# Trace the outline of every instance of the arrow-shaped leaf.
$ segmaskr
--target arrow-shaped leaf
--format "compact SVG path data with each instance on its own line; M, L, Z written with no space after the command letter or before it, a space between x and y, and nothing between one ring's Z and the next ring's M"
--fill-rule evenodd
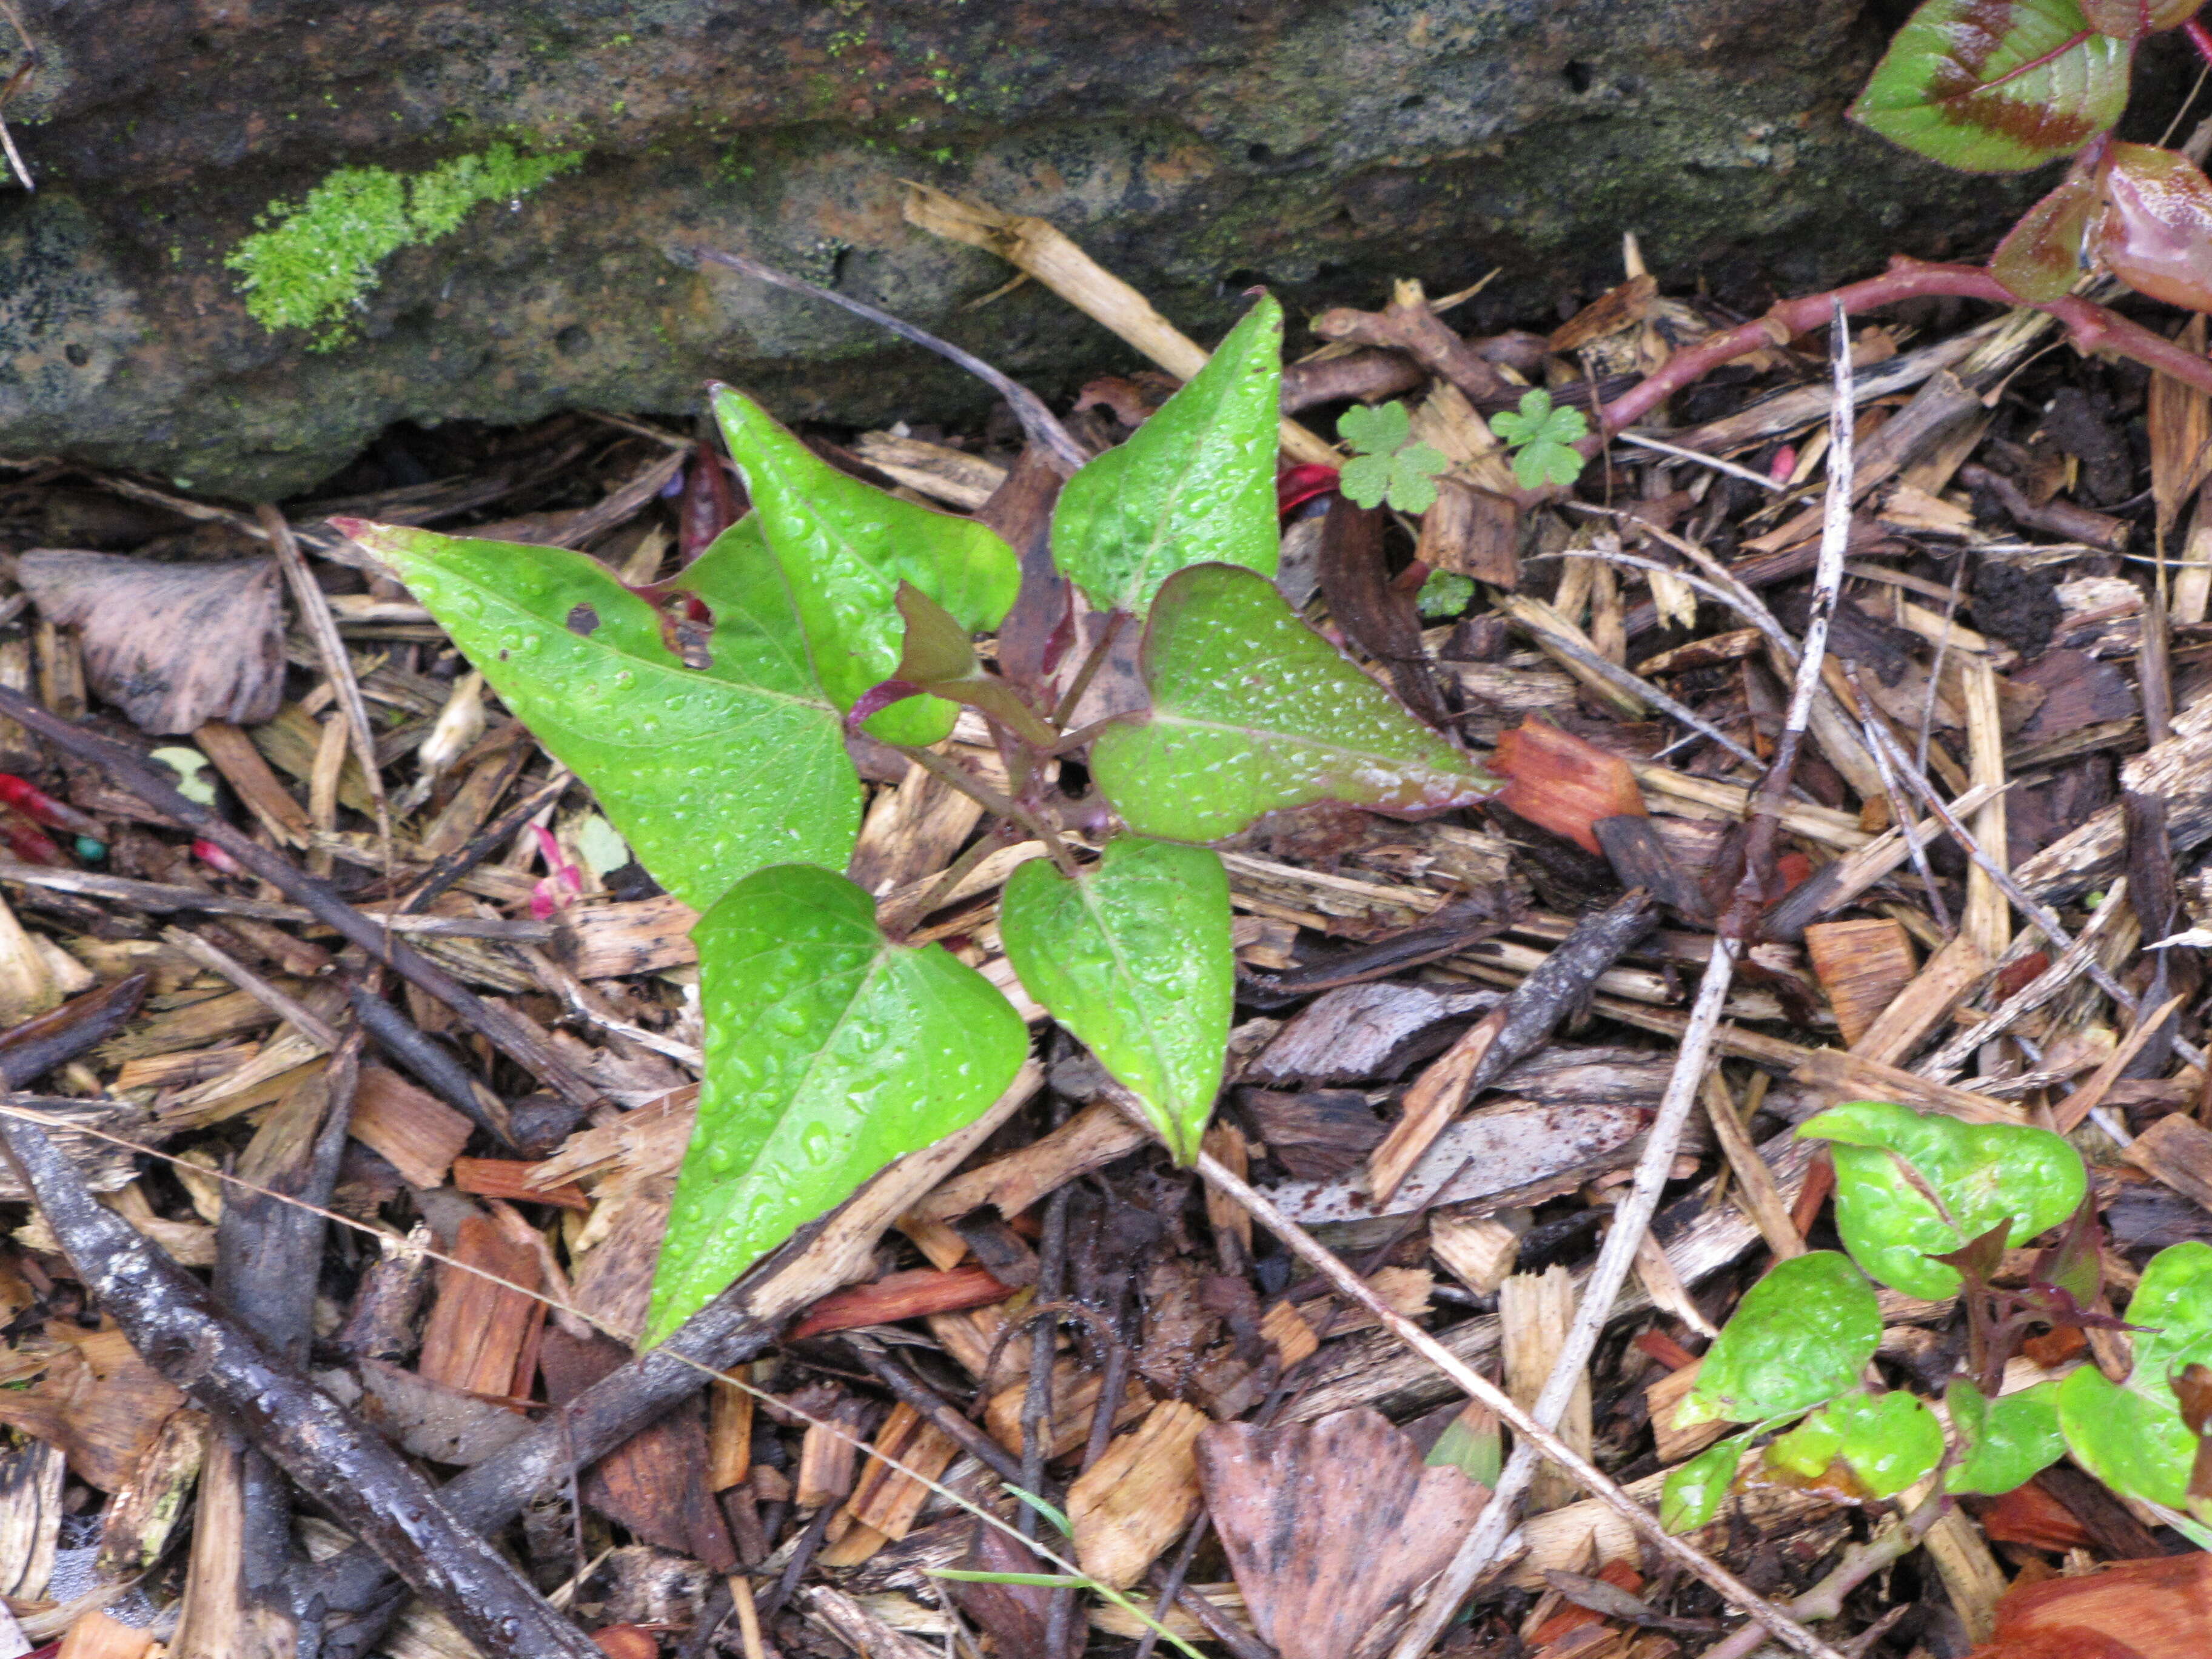
M1274 489L1283 324L1280 307L1264 295L1218 348L1205 367L1121 445L1091 461L1065 484L1054 512L1052 532L1054 562L1097 609L1142 614L1164 581L1177 570L1202 560L1236 564L1271 577L1278 568L1279 538Z
M661 614L590 556L557 548L451 538L424 530L343 521L347 532L387 562L546 748L592 788L607 816L658 881L686 902L705 908L742 878L768 864L797 859L842 867L857 836L861 792L834 712L806 673L797 622L773 562L749 520L725 532L685 574L714 613L702 666L690 668L664 638Z
M1018 561L1006 543L987 526L898 500L829 465L751 400L726 387L716 387L713 404L732 455L744 472L769 545L781 566L805 635L817 680L839 710L850 710L870 689L893 677L899 662L903 625L894 602L902 580L932 598L971 633L995 628L1011 607L1019 583ZM885 742L926 745L949 735L957 710L940 699L916 697L886 708L868 718L865 730Z
M1006 885L1000 924L1008 958L1026 988L1139 1099L1180 1162L1191 1164L1218 1091L1235 997L1229 886L1219 857L1212 851L1123 836L1109 842L1098 864L1071 881L1042 858L1019 866Z
M805 1223L839 1203L891 1159L929 1145L971 1121L1005 1091L1027 1052L1027 1029L997 988L935 945L915 950L889 943L877 927L872 901L860 887L824 869L787 864L762 871L736 885L692 930L701 958L707 1066L692 1140L680 1175L654 1285L648 1340L656 1341Z
M1973 173L2023 171L2072 153L2114 125L2127 102L2132 46L2093 27L2078 0L1926 0L1899 30L1851 112L1853 118L1900 145L1948 166Z
M1466 805L1500 787L1297 618L1266 577L1230 565L1204 564L1181 572L1163 587L1152 610L1139 659L1152 709L1101 733L1091 748L1092 775L1132 830L1142 836L1206 842L1238 832L1267 811L1332 799L1408 817Z

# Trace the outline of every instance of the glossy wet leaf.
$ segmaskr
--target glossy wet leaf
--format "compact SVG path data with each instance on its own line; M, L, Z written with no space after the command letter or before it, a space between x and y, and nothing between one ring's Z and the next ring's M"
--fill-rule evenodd
M2190 309L2212 312L2212 181L2195 165L2176 152L2145 145L2113 143L2097 177L2105 210L2097 223L2094 241L2096 256L2115 275L2140 294Z
M2096 184L2091 176L2070 177L2027 210L2002 240L1991 259L1990 271L2011 294L2027 303L2047 303L2066 295L2087 270L2086 240L2099 204Z
M556 548L451 538L414 528L350 524L348 532L386 561L544 747L584 781L647 871L671 892L702 910L754 870L775 862L806 861L842 867L856 838L862 793L834 711L812 682L787 592L757 531L748 520L724 532L686 574L714 612L702 667L688 667L664 635L662 614L586 555Z
M1229 886L1220 858L1211 850L1121 836L1109 843L1097 864L1070 881L1047 860L1034 860L1018 867L1006 885L1000 923L1007 957L1026 988L1139 1100L1180 1163L1193 1163L1220 1085L1236 990Z
M1139 662L1152 707L1100 734L1091 747L1092 775L1132 830L1144 836L1206 842L1239 831L1266 812L1332 799L1408 817L1468 804L1500 787L1303 623L1266 579L1232 566L1206 564L1182 572L1162 588L1146 629Z
M2027 1126L1967 1123L1887 1103L1857 1102L1831 1109L1801 1125L1800 1134L1832 1142L1837 1180L1837 1223L1843 1242L1855 1261L1878 1281L1911 1295L1936 1300L1956 1294L1961 1281L1957 1269L1929 1257L1957 1250L2002 1220L2010 1219L2009 1243L2022 1244L2069 1218L2086 1192L2086 1176L2078 1152L2054 1133Z
M1769 1462L1807 1479L1819 1478L1834 1461L1840 1461L1867 1499L1893 1497L1931 1473L1943 1455L1946 1441L1941 1422L1917 1397L1900 1390L1877 1395L1859 1388L1832 1401L1768 1449Z
M897 499L831 467L750 399L726 387L717 387L712 402L732 455L744 472L767 543L780 563L803 626L815 676L837 708L848 711L870 689L894 676L899 659L904 626L895 603L898 584L906 580L939 605L972 634L997 627L1012 605L1019 582L1018 561L1003 539L984 525ZM885 742L927 744L949 735L957 710L941 700L921 696L892 705L868 718L865 730Z
M1668 1472L1662 1484L1660 1513L1666 1531L1679 1534L1706 1525L1717 1516L1734 1484L1740 1462L1755 1432L1755 1429L1719 1442Z
M2093 1474L2121 1492L2178 1510L2185 1510L2198 1442L2183 1416L2172 1382L2192 1364L2212 1364L2212 1245L2192 1241L2168 1247L2152 1258L2125 1311L2134 1348L2134 1366L2124 1385L2114 1385L2093 1364L2081 1365L2062 1382L2057 1397L2061 1426L2069 1449Z
M1893 142L1948 166L1977 173L2023 171L2072 153L2114 125L2127 101L2131 52L2129 44L2094 32L2077 0L1926 0L1899 29L1850 114Z
M1851 1389L1881 1340L1881 1317L1874 1288L1844 1255L1818 1250L1779 1263L1752 1287L1702 1361L1696 1386L1678 1408L1674 1422L1682 1428L1716 1419L1748 1423L1790 1417L1825 1403Z
M2204 0L2081 0L2082 9L2090 26L2102 33L2129 42L2139 41L2148 35L2179 27L2199 9Z
M1121 445L1086 464L1063 488L1053 516L1052 542L1055 563L1098 611L1122 610L1140 617L1164 581L1177 570L1204 561L1234 564L1272 577L1277 568L1280 544L1274 490L1283 322L1279 302L1263 295L1214 351L1206 366Z
M1999 1495L2014 1489L2065 1454L2060 1429L2057 1398L2060 1382L2054 1378L1990 1401L1971 1380L1961 1377L1951 1381L1945 1400L1962 1445L1961 1455L1944 1477L1946 1492Z
M648 1339L657 1340L799 1226L832 1207L893 1158L931 1144L972 1121L1008 1086L1027 1050L1027 1029L997 988L936 945L913 949L888 943L877 927L872 899L858 885L821 868L787 864L760 872L735 886L692 930L701 959L706 1061L696 1128L680 1175L654 1285Z

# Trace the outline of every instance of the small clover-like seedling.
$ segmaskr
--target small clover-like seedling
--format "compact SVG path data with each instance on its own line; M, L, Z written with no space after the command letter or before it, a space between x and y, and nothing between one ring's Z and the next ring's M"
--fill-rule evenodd
M1875 1279L1907 1294L1933 1299L1958 1295L1962 1279L1957 1267L1936 1258L1958 1251L2004 1220L2010 1222L2009 1242L2023 1243L2065 1221L2081 1203L2087 1177L2079 1155L2061 1136L2022 1125L1969 1124L1889 1103L1856 1102L1824 1111L1800 1127L1800 1134L1833 1143L1838 1231L1850 1256Z
M1343 495L1362 507L1373 508L1385 502L1399 511L1413 514L1425 513L1437 501L1435 477L1449 465L1446 457L1429 445L1411 441L1411 420L1404 404L1395 401L1377 406L1354 406L1339 420L1338 434L1356 453L1341 468L1339 484Z
M1501 412L1492 417L1492 429L1511 450L1514 472L1522 488L1533 489L1547 484L1571 484L1581 472L1584 460L1571 446L1588 434L1587 422L1580 410L1569 407L1555 407L1548 391L1534 387L1522 397L1518 413Z
M1417 608L1424 619L1438 620L1456 617L1464 611L1474 595L1474 582L1469 578L1448 570L1433 570L1425 579L1416 597Z

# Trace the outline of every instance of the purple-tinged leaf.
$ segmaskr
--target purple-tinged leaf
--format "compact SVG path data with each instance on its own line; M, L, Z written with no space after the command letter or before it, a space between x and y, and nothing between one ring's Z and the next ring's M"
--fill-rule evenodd
M1267 811L1333 799L1412 817L1467 805L1500 787L1301 621L1266 578L1238 567L1211 563L1183 569L1162 586L1149 618L1139 663L1152 702L1150 710L1107 729L1092 744L1091 771L1109 799L1136 834L1156 839L1206 842L1238 832Z
M2212 313L2212 180L2181 154L2149 146L2114 143L2098 178L2105 210L2094 233L2094 252L2105 265L2137 293L2189 309Z
M2100 33L2132 44L2149 35L2179 27L2198 10L2203 0L2081 0L2082 9L2090 25Z
M2087 269L2087 240L2100 204L2094 179L2075 173L2027 210L2001 242L1990 262L1990 272L2014 296L2028 304L2047 304L2066 295Z
M1945 165L1971 172L2022 172L2070 154L2115 125L2126 104L2132 47L2093 28L2078 0L1926 0L1899 32L1850 114L1893 142Z

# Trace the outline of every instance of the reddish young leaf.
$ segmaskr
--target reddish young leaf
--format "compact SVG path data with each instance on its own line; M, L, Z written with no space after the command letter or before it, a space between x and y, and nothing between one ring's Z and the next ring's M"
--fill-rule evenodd
M2091 27L2102 34L2134 43L2150 34L2178 27L2197 11L2203 0L2080 0L2082 9Z
M2138 293L2190 309L2212 312L2212 180L2180 154L2149 146L2114 143L2098 178L2100 194L2106 210L2095 232L2095 252L2112 272Z
M2002 240L1990 262L1990 273L2016 297L2027 303L2047 303L2064 296L2085 271L2085 244L2100 202L2095 180L2077 172L2029 209Z

